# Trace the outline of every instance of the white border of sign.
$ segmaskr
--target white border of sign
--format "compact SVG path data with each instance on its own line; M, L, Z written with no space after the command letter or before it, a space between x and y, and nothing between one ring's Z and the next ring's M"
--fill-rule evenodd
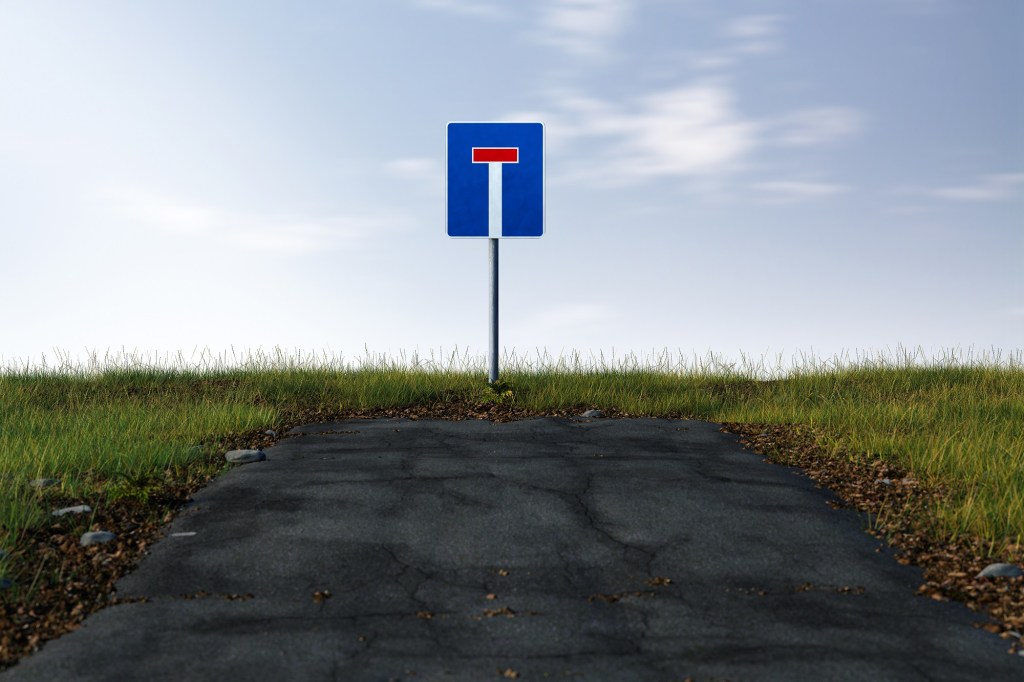
M446 237L453 239L479 239L490 238L486 235L476 236L453 236L448 234L448 149L447 126L453 123L458 124L515 123L537 123L541 125L542 129L542 232L539 236L499 237L503 239L519 240L532 239L538 239L546 235L547 231L546 205L547 201L546 170L547 154L546 145L546 127L543 121L447 121L445 129L445 158L443 171L445 176L444 199L444 212L442 228Z

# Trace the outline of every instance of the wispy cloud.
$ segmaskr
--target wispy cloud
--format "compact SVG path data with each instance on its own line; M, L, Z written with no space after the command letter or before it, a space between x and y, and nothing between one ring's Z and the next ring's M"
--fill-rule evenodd
M837 107L823 107L796 111L768 122L769 126L774 129L770 139L773 144L799 146L827 143L857 133L863 128L864 118L863 113L851 108Z
M683 174L724 169L754 147L756 125L744 121L733 111L731 94L724 88L709 86L697 86L672 90L648 96L641 100L642 111L631 119L624 120L619 124L631 135L619 148L626 172L642 175Z
M445 172L442 161L434 158L418 157L392 160L384 164L384 170L387 175L412 183L421 190L434 195L439 195L443 193Z
M182 238L201 241L204 248L220 247L229 249L293 254L313 252L371 238L379 235L405 231L410 223L407 217L397 213L377 211L372 214L360 214L340 216L266 216L177 200L156 192L136 187L115 187L106 191L105 196L120 215L138 225L177 234Z
M452 13L491 19L504 19L510 16L504 9L493 4L479 0L414 0L414 5L427 9L443 11Z
M935 210L933 206L907 205L898 205L894 206L884 207L882 210L887 213L902 215L913 215L930 213Z
M761 38L775 34L782 17L778 15L745 15L730 22L724 30L727 36L739 38Z
M728 76L702 78L691 84L660 89L624 101L596 97L576 89L562 87L547 90L550 108L532 111L526 119L521 111L506 120L544 120L549 150L561 152L559 162L548 167L552 184L629 185L659 177L684 177L689 190L707 196L720 193L725 178L751 168L756 150L768 146L809 146L825 144L857 134L864 126L864 113L847 107L820 107L800 109L761 121L744 116L737 106L735 93ZM683 53L695 67L707 70L736 64L744 54L779 48L778 38L785 16L759 14L736 17L722 28L731 45L704 53ZM763 199L774 202L791 202L834 195L851 189L845 185L787 180L761 182L755 187ZM561 27L586 26L587 22L570 22L572 11L602 7L602 21L595 24L594 36L613 30L607 17L623 9L619 3L563 0L548 17L561 16L562 20L550 22Z
M721 32L727 39L728 43L716 49L702 52L688 52L689 67L698 71L721 69L738 65L744 57L782 50L783 45L780 36L780 26L785 18L781 15L746 15L735 18L724 25Z
M956 9L956 5L949 0L892 0L884 7L891 12L899 14L922 15L935 15L948 13Z
M733 51L738 53L757 54L775 51L781 48L781 42L774 39L779 31L779 25L784 18L779 15L746 15L738 18L730 22L725 29L725 35L738 40L737 44L732 47Z
M751 42L746 42L736 46L735 51L740 53L753 54L762 54L777 51L780 47L779 43L764 41L753 41Z
M706 53L704 54L695 54L690 57L690 66L695 69L700 70L707 70L727 67L737 63L738 58L719 53Z
M397 159L386 163L385 168L388 172L401 177L418 178L426 177L437 172L441 168L441 164L438 160L433 158L418 157L416 158L407 158Z
M862 116L855 110L837 107L803 110L762 121L745 117L736 107L732 90L722 82L711 79L691 85L654 92L621 104L565 88L550 90L551 110L530 113L528 119L545 121L549 149L560 150L560 164L548 167L552 184L591 184L601 186L625 186L658 177L685 177L692 191L707 195L719 193L723 179L751 168L756 150L769 145L821 145L860 131ZM790 202L830 196L852 189L846 185L791 180L764 181L753 186L765 201ZM571 153L588 146L580 157Z
M996 201L1009 199L1019 196L1024 185L1024 173L1011 173L1009 174L992 174L984 176L976 184L970 185L940 187L921 190L921 193L938 198L959 201Z
M793 203L832 196L852 189L845 185L798 181L768 181L751 184L751 187L760 194L760 198L767 203Z
M624 107L571 91L563 91L555 95L556 118L561 122L556 133L552 128L558 144L567 144L579 138L597 138L605 140L600 151L588 153L586 163L567 162L562 181L596 181L614 185L625 184L653 176L672 175L697 175L729 171L756 145L757 124L743 120L733 110L730 91L722 87L705 84L658 92L636 99L632 105Z
M626 0L555 0L546 4L537 38L541 41L555 46L578 57L591 58L606 56L607 42L623 29L627 21L630 7Z

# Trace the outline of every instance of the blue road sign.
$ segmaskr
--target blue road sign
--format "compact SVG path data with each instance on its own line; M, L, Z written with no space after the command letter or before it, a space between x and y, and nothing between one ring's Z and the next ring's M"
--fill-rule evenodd
M447 126L446 191L446 223L448 236L482 238L536 238L542 236L544 220L544 179L543 124L538 122L521 123L450 122Z

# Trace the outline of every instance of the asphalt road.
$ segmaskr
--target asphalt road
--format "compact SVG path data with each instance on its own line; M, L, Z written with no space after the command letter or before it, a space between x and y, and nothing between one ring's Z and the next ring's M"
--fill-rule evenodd
M863 531L857 512L827 506L834 496L794 469L764 462L712 423L659 419L566 419L545 417L512 422L375 419L303 426L266 451L266 461L240 465L197 493L135 572L118 581L118 595L149 600L109 607L1 675L0 681L199 680L601 680L1024 680L1024 657L1007 655L1005 641L971 625L988 619L957 604L915 596L921 570L898 564L885 544Z

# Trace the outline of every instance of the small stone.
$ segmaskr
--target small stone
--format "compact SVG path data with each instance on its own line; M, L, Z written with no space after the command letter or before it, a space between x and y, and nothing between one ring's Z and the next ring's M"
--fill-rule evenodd
M45 478L33 479L35 480L30 481L29 485L41 489L49 487L60 483L60 479Z
M975 577L1016 577L1024 575L1024 572L1016 565L1008 563L994 563L989 565L979 573Z
M79 505L55 510L50 513L54 516L62 516L69 513L76 514L83 513L87 513L92 511L91 507L84 505Z
M594 409L592 410L588 410L581 415L584 418L597 418L602 417L602 411Z
M262 450L254 449L241 449L227 452L224 457L228 462L239 463L241 464L265 460L265 455Z
M884 478L880 481L885 485L892 485L892 480L888 478Z
M268 430L264 431L264 434L267 435L274 437L277 435L276 431L272 430Z
M116 538L116 534L106 531L95 531L93 532L87 532L82 535L80 539L80 544L83 546L87 546L95 544L100 544L108 542Z

